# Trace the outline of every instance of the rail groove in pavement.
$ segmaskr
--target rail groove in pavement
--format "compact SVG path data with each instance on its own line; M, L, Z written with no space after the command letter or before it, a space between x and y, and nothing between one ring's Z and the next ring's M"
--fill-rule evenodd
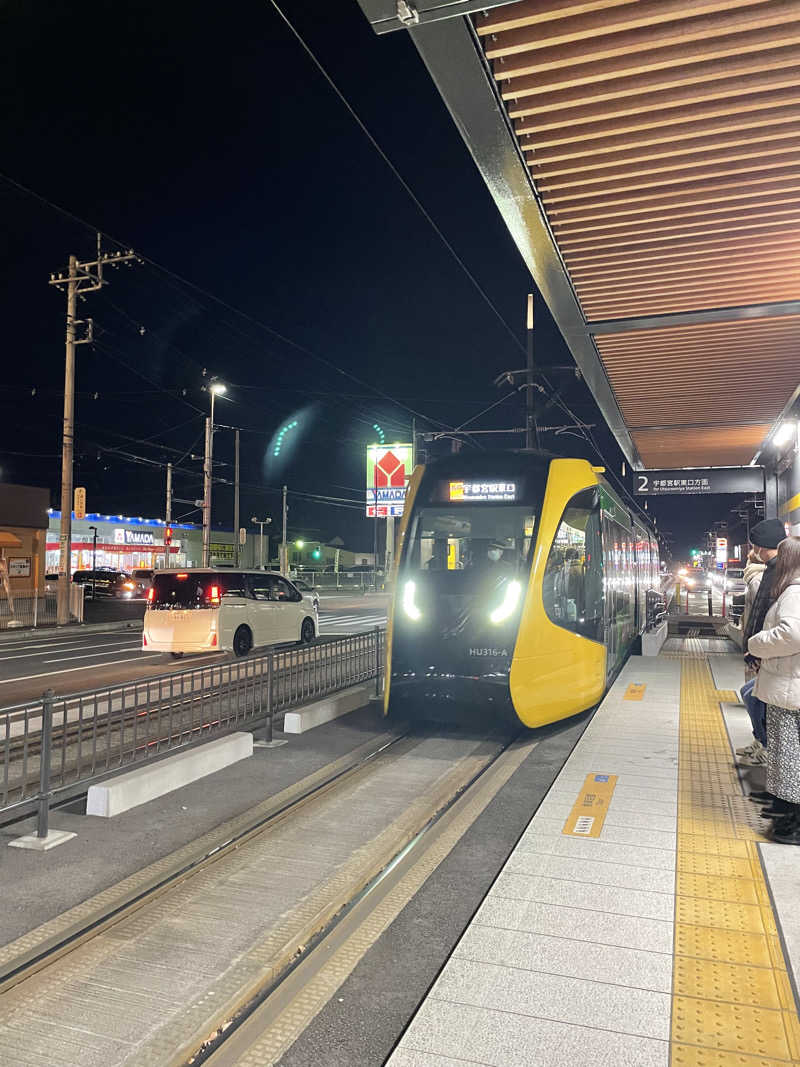
M28 1062L48 1063L57 1048L85 1064L182 1064L215 1032L261 998L332 922L361 898L367 887L415 841L427 826L489 768L508 746L508 739L394 735L370 744L185 849L0 950L4 995L0 1013L0 1059L13 1065L15 1050ZM141 1035L143 1019L156 1020L149 1034ZM81 1031L70 1027L76 1012L81 1012Z

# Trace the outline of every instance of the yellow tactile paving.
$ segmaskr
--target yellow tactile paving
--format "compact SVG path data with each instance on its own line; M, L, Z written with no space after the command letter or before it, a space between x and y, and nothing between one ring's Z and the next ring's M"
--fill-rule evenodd
M756 808L743 798L719 704L736 698L734 693L716 691L706 657L693 651L682 656L676 886L671 1067L781 1067L791 1063L800 1064L800 1022L756 845L762 839Z

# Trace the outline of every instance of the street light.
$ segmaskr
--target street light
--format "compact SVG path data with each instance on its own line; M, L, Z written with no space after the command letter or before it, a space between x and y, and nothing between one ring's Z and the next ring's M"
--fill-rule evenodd
M208 568L210 561L210 530L211 524L212 490L213 439L214 427L214 409L216 396L226 394L227 388L222 382L212 381L208 387L210 398L210 417L206 419L205 433L203 509L202 565Z
M254 524L259 525L260 529L260 545L259 549L260 569L264 570L264 526L271 524L272 519L268 517L262 520L258 519L256 516L252 516L250 521Z
M92 565L92 598L94 603L96 599L96 552L98 529L96 525L91 525L87 528L93 532Z

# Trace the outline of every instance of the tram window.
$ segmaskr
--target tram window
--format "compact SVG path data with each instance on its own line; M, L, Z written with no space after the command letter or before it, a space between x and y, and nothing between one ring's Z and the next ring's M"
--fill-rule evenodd
M599 642L603 637L603 561L600 516L593 491L588 490L574 496L565 510L549 553L543 581L543 602L548 617L558 625Z
M411 535L406 565L408 569L432 572L462 571L475 573L493 570L512 576L522 571L529 558L536 520L528 507L496 507L479 505L475 507L459 507L457 511L443 508L423 508L416 517Z

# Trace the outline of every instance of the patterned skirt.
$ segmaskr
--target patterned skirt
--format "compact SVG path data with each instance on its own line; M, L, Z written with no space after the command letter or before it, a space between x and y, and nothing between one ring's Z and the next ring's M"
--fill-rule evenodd
M800 804L800 710L787 709L767 704L767 775L766 788L772 794L791 803Z

